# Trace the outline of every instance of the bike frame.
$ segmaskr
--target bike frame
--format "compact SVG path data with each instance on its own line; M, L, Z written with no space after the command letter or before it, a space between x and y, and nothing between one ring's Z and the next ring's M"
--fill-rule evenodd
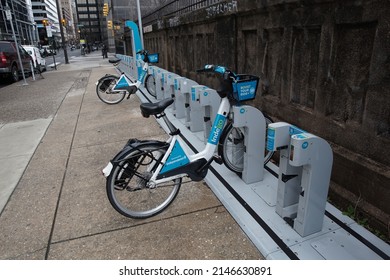
M143 82L148 72L149 63L145 62L142 68L142 71L140 75L140 78L135 81L137 82L131 82L125 73L123 71L122 73L114 87L113 86L112 91L116 92L120 92L127 89L129 87L135 87L138 89Z
M190 164L201 159L205 159L208 163L214 155L216 149L231 108L230 102L226 96L221 101L219 108L209 135L207 143L204 149L198 153L192 154L183 142L179 135L175 134L174 126L170 122L165 115L162 117L170 130L172 136L167 141L170 145L161 162L154 172L149 182L149 186L155 186L162 183L174 180L174 179L181 178L188 175L185 171L181 173L163 178L159 179L156 177L167 172L173 172L179 168L185 167L187 165L191 168Z

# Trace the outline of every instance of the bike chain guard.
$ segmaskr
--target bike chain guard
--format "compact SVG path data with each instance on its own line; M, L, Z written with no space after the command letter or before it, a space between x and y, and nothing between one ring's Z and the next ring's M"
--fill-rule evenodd
M136 86L129 86L125 88L127 90L128 94L127 99L129 99L132 94L135 94L138 89Z

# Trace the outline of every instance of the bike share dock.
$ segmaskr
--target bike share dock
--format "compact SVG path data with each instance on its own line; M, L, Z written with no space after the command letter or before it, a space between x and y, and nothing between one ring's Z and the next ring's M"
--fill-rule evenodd
M234 126L243 127L245 132L244 170L240 176L213 161L205 180L207 184L266 259L347 260L363 259L368 260L390 259L390 246L382 240L343 214L326 200L329 186L333 156L330 146L324 139L304 131L289 123L273 123L266 132L264 117L260 111L250 106L234 106ZM187 147L196 153L205 147L207 131L218 107L219 98L209 97L216 92L189 79L180 77L154 65L150 72L155 74L156 84L156 100L143 90L136 92L142 102L154 102L172 96L176 100L166 111L167 118L181 131ZM278 150L280 154L279 167L271 162L264 166L263 152L266 145L268 150ZM164 130L168 132L166 125L161 119L156 119ZM268 132L267 143L264 142ZM169 83L167 79L171 75Z

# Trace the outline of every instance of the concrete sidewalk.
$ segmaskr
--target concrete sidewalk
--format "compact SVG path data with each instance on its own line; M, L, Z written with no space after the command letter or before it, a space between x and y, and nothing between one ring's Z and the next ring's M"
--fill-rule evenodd
M115 73L115 69L99 55L92 54L85 57L70 59L70 65L60 65L59 70L44 74L45 79L35 81L40 87L30 87L29 90L52 91L52 86L66 77L73 77L67 82L68 87L55 115L50 120L47 129L40 141L36 141L39 135L27 140L36 143L27 166L10 197L6 203L0 217L0 259L179 259L263 259L262 255L242 231L235 221L205 183L191 183L183 185L177 198L167 210L155 217L143 220L134 220L123 217L112 208L106 196L105 185L105 178L100 175L100 171L106 164L123 146L129 138L150 138L165 139L167 135L153 118L144 119L139 112L139 100L135 95L117 105L106 105L97 98L95 91L95 82L106 73ZM0 184L15 174L10 170L1 173ZM0 90L12 90L19 85L14 84ZM16 139L8 138L10 145Z

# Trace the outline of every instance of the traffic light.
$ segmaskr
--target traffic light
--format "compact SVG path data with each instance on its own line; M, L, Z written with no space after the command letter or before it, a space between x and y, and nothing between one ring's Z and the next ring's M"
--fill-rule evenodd
M104 3L103 8L103 15L106 16L107 16L109 12L109 8L108 3Z
M113 28L113 24L111 20L108 20L107 23L107 28L112 30Z
M48 26L48 20L44 19L42 21L43 26Z
M66 20L63 18L62 20L61 18L61 22L64 27L66 23Z

